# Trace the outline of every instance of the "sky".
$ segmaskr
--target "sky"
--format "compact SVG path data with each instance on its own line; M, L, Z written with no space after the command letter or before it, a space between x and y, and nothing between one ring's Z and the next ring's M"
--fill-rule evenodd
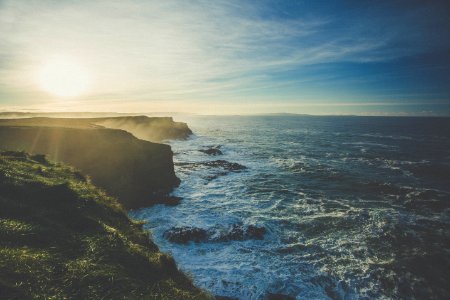
M232 114L277 113L391 115L450 115L450 4L446 1L263 1L150 1L19 1L0 1L0 111L106 111L129 112L183 112L203 114ZM83 79L83 87L77 95L61 96L55 90L59 76L70 80ZM42 74L55 59L77 66L81 74L57 64L56 70L50 79Z

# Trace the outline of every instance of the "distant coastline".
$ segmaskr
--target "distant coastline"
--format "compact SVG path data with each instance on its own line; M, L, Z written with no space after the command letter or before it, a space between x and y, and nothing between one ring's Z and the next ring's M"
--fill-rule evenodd
M136 113L132 112L123 113L115 112L62 112L49 112L27 111L20 111L0 110L0 119L32 118L35 117L68 118L98 118L121 117L126 117L147 116L151 118L154 117L165 117L169 116L173 117L182 116L210 116L227 117L240 116L244 117L249 116L277 116L284 117L294 116L313 117L399 117L424 118L428 117L433 118L446 118L450 117L450 114L445 113L439 114L434 113L432 114L425 112L420 114L396 113L389 114L385 113L337 114L316 114L294 113L279 112L273 113L262 113L240 114L206 114L187 112L140 112Z

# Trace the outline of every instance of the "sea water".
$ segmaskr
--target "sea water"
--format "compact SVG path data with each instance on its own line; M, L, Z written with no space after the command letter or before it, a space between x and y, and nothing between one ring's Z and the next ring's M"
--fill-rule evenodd
M184 198L178 206L159 205L131 212L132 217L145 220L154 240L163 251L172 254L179 267L191 276L195 284L213 294L241 299L263 299L272 293L291 296L300 299L450 299L450 118L272 116L192 116L177 118L186 122L195 134L186 141L168 141L174 152L175 170L182 183L173 194ZM195 227L219 234L229 232L235 226L250 226L266 229L263 239L249 237L222 239L212 238L184 243L169 242L165 233L172 228ZM218 160L237 163L248 168L235 171L208 162ZM218 148L223 155L211 156L198 150Z

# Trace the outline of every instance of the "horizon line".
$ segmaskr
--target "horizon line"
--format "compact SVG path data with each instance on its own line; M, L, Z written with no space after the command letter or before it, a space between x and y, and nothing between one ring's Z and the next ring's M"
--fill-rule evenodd
M423 112L422 114L418 113L376 113L363 113L359 114L355 113L351 114L324 114L302 113L289 113L285 112L263 113L233 113L215 114L186 112L176 111L134 112L103 111L38 111L34 110L20 111L7 110L5 111L0 111L0 117L4 114L26 114L31 115L46 114L50 115L55 114L107 114L131 115L140 116L159 115L166 114L171 117L171 114L180 115L207 116L306 116L317 117L324 116L361 117L437 117L446 118L450 117L450 113L440 114Z

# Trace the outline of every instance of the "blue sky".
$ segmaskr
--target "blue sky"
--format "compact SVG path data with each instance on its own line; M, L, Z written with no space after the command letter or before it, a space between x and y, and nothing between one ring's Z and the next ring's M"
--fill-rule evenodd
M442 1L49 1L0 1L0 110L48 110L149 112L154 111L181 111L199 113L258 113L281 112L321 114L347 114L450 115L450 5ZM55 95L38 85L39 70L54 57L64 57L82 66L89 75L89 87L75 97L66 98Z

